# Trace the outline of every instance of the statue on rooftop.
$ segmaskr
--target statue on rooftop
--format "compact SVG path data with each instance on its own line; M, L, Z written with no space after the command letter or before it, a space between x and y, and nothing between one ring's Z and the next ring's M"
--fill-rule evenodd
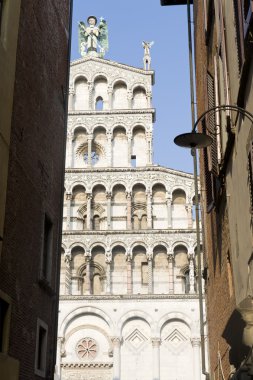
M150 48L153 46L154 42L155 41L148 42L143 40L142 45L144 49L144 55L143 60L144 66L144 70L150 70L151 58L150 52Z
M103 56L108 49L108 29L106 21L103 17L100 18L100 22L98 26L96 26L97 22L97 18L94 16L89 16L87 20L89 26L86 26L84 22L80 21L78 26L79 42L79 51L82 57L86 56L88 54L95 56L105 57Z

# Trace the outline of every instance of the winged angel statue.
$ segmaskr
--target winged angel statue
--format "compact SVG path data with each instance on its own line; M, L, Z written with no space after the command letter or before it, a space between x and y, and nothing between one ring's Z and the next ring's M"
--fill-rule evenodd
M108 29L106 21L103 17L100 18L100 22L98 26L96 26L97 22L97 18L94 16L89 16L87 20L89 26L86 26L84 22L80 21L78 26L79 38L79 51L82 57L88 54L95 55L99 55L103 57L109 46L108 41Z

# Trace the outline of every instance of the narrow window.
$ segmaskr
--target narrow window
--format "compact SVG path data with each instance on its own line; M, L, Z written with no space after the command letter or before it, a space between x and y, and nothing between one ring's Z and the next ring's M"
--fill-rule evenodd
M104 107L104 103L102 97L98 97L96 100L96 104L95 107L96 111L102 111Z
M42 279L44 279L48 281L50 281L51 277L51 266L52 246L52 230L53 225L51 221L47 215L45 215L44 222L43 241L42 256L41 275Z
M148 263L146 262L142 262L141 265L142 282L142 285L148 285Z
M131 165L132 167L136 167L136 155L132 155L131 158Z
M46 375L46 366L47 346L47 340L48 328L46 324L38 318L37 325L36 345L35 360L35 373L41 377L45 377Z
M7 326L7 316L9 307L9 303L4 300L1 297L0 300L0 352L4 352L5 340L5 334Z

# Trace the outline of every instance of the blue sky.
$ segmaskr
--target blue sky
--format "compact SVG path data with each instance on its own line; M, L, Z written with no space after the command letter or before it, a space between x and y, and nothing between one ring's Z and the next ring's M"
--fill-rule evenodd
M154 163L171 168L188 172L193 172L191 155L189 150L180 148L175 145L173 140L176 135L191 130L189 70L187 23L187 10L185 6L160 7L160 0L130 0L126 1L106 0L74 0L72 40L72 49L71 60L80 58L78 51L78 34L77 29L78 21L85 21L89 15L95 15L98 19L102 16L107 20L109 32L109 50L104 58L142 68L143 62L143 55L142 40L155 42L151 50L152 61L151 66L155 73L155 84L153 88L153 105L156 110L156 121L154 125L154 138L153 142L154 154Z

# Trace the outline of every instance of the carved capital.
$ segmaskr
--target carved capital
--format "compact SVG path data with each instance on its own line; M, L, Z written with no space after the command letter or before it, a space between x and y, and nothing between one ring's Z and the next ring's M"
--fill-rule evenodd
M71 200L72 198L72 193L66 193L66 200Z
M108 201L108 199L111 200L112 194L111 192L106 192L106 197Z
M111 337L111 341L113 346L113 348L118 347L120 347L122 340L120 337Z
M200 337L192 337L191 339L191 343L193 347L199 347L201 342L201 341Z
M171 253L170 253L166 256L168 256L168 259L169 263L173 263L174 261L174 255Z
M151 338L152 345L154 348L158 348L159 347L161 343L161 339L157 337L158 338L154 337L156 338Z
M71 255L71 251L70 249L66 249L64 255L64 260L68 265L72 259Z

